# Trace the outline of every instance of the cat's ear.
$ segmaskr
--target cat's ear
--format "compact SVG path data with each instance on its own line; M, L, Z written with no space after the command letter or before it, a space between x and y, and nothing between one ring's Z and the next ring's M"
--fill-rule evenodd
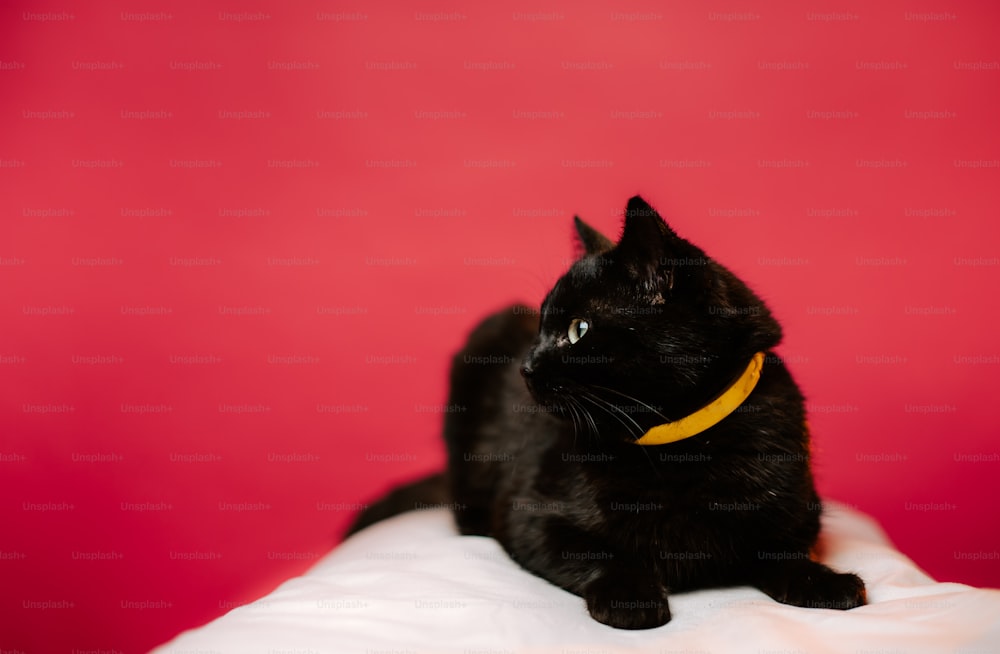
M576 216L574 216L574 222L577 236L578 256L600 254L613 248L615 244L611 240Z
M685 288L690 292L710 287L714 274L711 262L702 250L678 236L651 206L638 196L629 199L626 209L623 232L615 251L616 260L638 278L640 282L656 293L673 293Z
M652 273L666 265L679 239L654 209L639 196L634 196L629 200L626 208L623 232L618 245L618 251L623 257L638 272Z

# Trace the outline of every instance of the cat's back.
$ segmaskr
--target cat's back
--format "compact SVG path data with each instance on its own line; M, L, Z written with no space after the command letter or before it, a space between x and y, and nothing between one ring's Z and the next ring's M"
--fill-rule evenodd
M517 372L521 361L538 332L538 312L524 305L512 305L487 317L474 328L463 348L453 357L450 380L450 397L455 409L454 414L475 419L483 408L495 402L505 386L511 383L511 374ZM515 376L512 380L519 386L524 386Z
M466 343L453 361L453 375L456 370L466 368L468 364L499 363L499 361L482 361L477 358L493 356L507 359L506 363L518 363L538 332L539 314L537 310L520 304L514 304L485 317L471 332Z
M539 312L523 305L512 305L487 317L474 328L463 348L453 357L450 378L449 410L445 424L445 438L449 446L459 444L469 448L478 433L480 441L484 431L503 430L514 414L530 412L535 404L528 393L519 371L521 363L538 332Z
M452 362L448 408L445 416L444 433L449 459L449 482L460 530L464 533L488 534L492 532L492 513L490 509L501 481L510 477L504 470L515 465L525 443L536 445L538 440L523 438L530 431L538 431L537 421L545 419L527 391L519 370L524 357L538 333L538 311L522 305L513 305L491 315L478 324Z

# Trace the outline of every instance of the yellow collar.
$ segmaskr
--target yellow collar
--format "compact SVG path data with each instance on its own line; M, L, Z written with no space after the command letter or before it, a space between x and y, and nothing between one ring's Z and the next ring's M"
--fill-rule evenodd
M644 446L670 443L685 439L698 434L717 424L729 415L741 405L754 389L760 377L761 370L765 356L764 352L758 352L753 357L746 369L735 382L707 405L695 412L676 421L658 425L648 430L635 444Z

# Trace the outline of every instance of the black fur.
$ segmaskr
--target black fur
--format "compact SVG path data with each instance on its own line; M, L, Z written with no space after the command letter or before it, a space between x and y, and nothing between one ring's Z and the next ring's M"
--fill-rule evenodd
M576 218L582 256L549 292L539 312L516 305L481 322L452 363L450 404L466 408L446 417L448 500L461 533L494 536L520 566L584 598L592 617L614 627L636 629L655 627L670 621L667 594L714 586L753 585L779 601L799 606L849 609L866 603L864 585L856 575L835 572L810 558L819 533L821 505L813 484L802 395L782 362L769 351L781 340L781 329L763 302L737 277L673 232L652 208L637 196L628 202L622 237L616 245ZM759 384L737 412L697 436L661 446L638 446L633 442L651 427L691 414L726 389L758 351L767 353ZM589 329L573 344L567 334L573 319L586 319Z

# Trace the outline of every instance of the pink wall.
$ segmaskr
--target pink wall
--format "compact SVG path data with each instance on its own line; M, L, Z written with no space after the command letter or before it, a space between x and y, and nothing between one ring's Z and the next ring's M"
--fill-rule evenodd
M573 212L614 234L626 197L640 191L685 235L743 276L767 298L787 329L783 351L810 399L821 492L876 515L899 547L938 579L1000 586L997 421L1000 164L998 11L981 2L763 2L544 4L435 3L389 11L358 2L142 4L118 2L9 3L0 12L0 519L0 648L45 653L89 648L139 652L265 592L330 550L356 505L400 479L439 468L443 459L438 434L448 358L481 315L517 298L535 303L566 265Z

